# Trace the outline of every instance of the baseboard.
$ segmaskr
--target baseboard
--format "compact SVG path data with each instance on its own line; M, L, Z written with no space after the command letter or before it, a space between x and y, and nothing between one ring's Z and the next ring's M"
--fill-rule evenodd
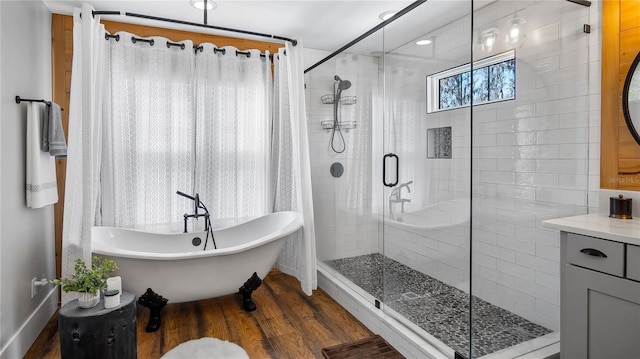
M33 344L42 330L50 319L55 313L58 308L58 291L57 287L51 290L40 304L35 310L27 319L17 331L8 341L6 345L0 350L0 359L9 359L22 358Z

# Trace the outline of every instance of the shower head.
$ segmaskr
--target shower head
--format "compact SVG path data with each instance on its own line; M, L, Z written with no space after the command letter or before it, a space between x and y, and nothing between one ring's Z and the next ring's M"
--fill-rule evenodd
M343 80L345 81L340 81L338 84L338 89L342 90L346 90L350 88L351 86L351 82L348 80Z
M350 88L351 86L351 82L348 80L342 80L339 75L335 75L334 78L338 83L338 90L346 90Z

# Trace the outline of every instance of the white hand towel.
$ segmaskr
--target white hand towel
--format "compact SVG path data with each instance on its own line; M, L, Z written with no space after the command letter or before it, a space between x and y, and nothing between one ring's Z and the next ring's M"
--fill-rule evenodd
M27 206L33 208L40 208L47 205L57 203L58 199L55 162L55 157L50 156L49 152L42 152L40 147L41 135L41 121L43 114L43 106L35 102L33 102L28 105L27 112L26 153L26 198Z

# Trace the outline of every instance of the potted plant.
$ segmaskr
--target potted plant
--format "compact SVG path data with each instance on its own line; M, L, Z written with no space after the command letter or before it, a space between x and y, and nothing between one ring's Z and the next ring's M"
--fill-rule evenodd
M75 274L70 278L66 278L56 279L52 282L57 286L61 286L62 290L66 292L77 292L79 306L83 308L91 308L98 304L100 299L100 292L107 288L107 279L114 270L118 269L116 262L108 259L103 259L94 255L91 268L89 270L82 259L75 259Z

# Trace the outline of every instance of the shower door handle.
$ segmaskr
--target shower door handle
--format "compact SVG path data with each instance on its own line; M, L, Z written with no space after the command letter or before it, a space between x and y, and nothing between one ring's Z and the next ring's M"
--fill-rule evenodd
M384 155L383 159L383 163L382 176L384 186L391 187L393 187L397 185L399 181L399 160L398 156L392 153L389 153ZM389 182L389 184L386 180L386 175L387 173L386 168L387 160L390 158L395 158L395 182Z

